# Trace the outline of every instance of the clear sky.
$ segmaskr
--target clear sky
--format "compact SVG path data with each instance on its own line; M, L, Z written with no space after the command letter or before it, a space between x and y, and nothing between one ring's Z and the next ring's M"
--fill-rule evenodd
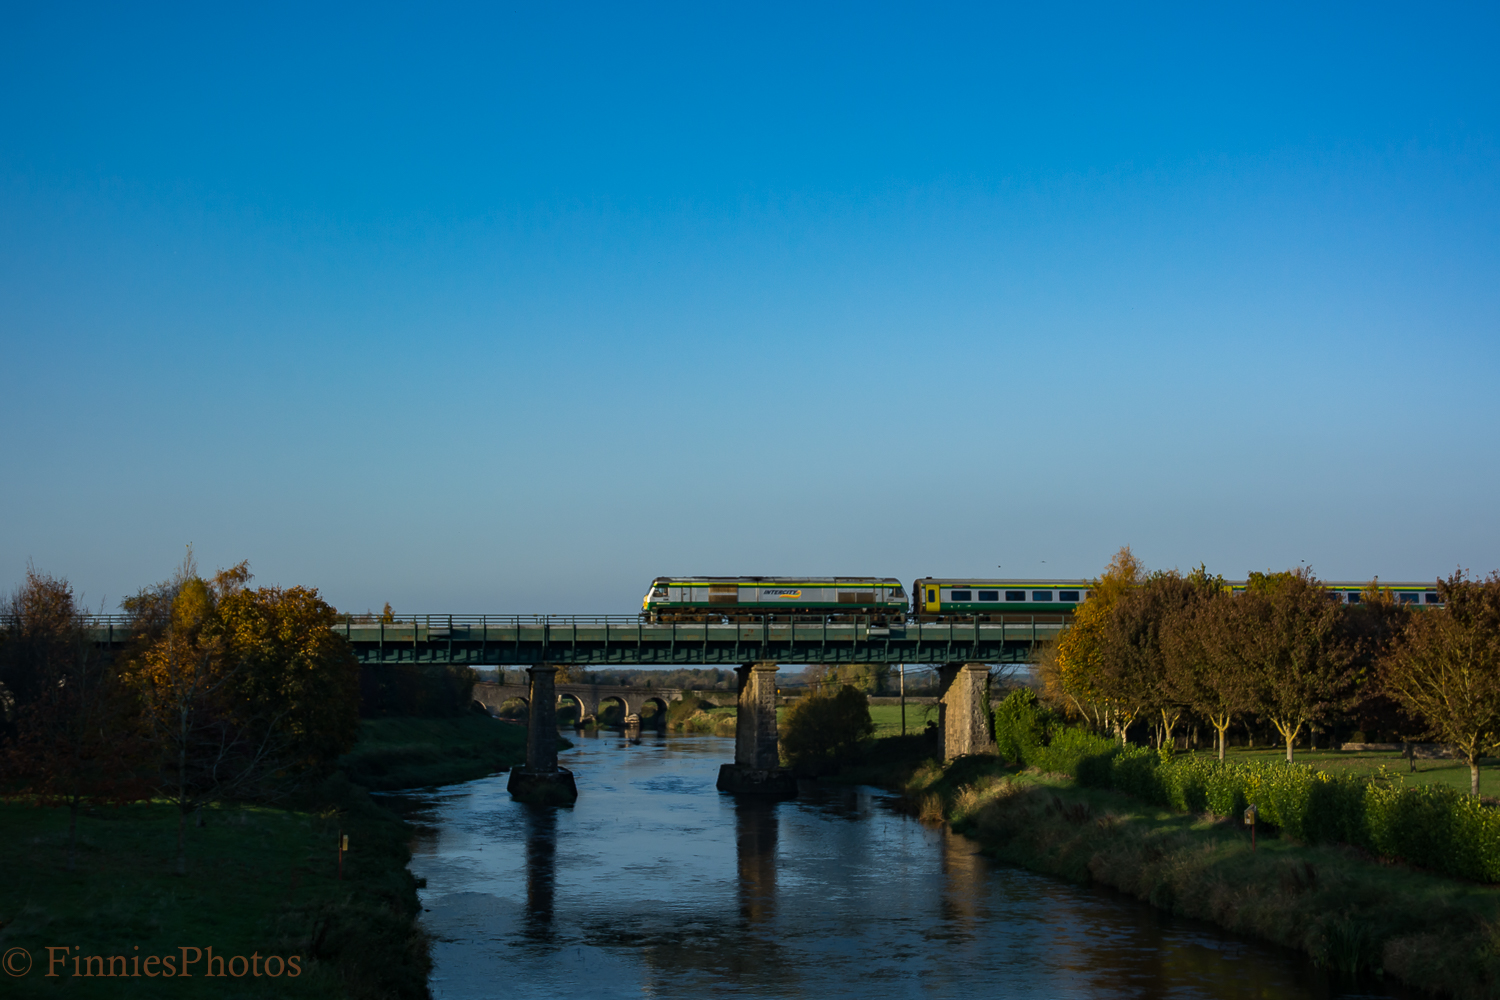
M105 605L168 574L191 542L205 569L249 559L260 583L311 584L346 611L630 612L655 574L1092 576L1125 543L1153 567L1207 565L1228 576L1309 563L1324 578L1418 579L1500 567L1500 26L1495 5L880 5L857 4L99 5L6 3L0 46L0 586L15 586L29 559Z

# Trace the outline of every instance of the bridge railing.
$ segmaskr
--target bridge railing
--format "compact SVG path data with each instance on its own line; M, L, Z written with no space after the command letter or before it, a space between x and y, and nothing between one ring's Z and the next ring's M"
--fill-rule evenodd
M639 614L591 615L538 614L456 614L440 613L407 615L346 614L336 617L334 629L343 630L356 627L420 628L433 635L455 630L498 628L536 628L546 626L555 633L580 627L643 627L652 631L668 628L701 631L704 626L770 626L780 629L794 623L800 630L807 626L910 629L939 623L922 622L914 617L880 626L866 615L768 615L721 617L708 614L706 622L648 623ZM942 624L963 626L982 625L986 628L1002 627L1009 629L1032 627L1054 628L1065 624L1064 615L1005 615L1001 621L985 621L956 617ZM117 613L78 616L85 628L109 631L122 638L128 634L135 621L132 615ZM0 616L0 629L11 624Z

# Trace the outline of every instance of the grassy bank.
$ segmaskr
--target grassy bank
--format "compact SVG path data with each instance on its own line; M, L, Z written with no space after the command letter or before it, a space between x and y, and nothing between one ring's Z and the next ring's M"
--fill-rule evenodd
M866 761L861 777L901 788L916 813L976 839L990 857L1077 881L1099 881L1178 914L1210 921L1231 930L1302 950L1322 964L1338 969L1370 968L1418 986L1466 998L1494 996L1500 985L1500 890L1381 861L1346 846L1307 846L1285 838L1261 836L1253 852L1248 832L1230 820L1172 813L1115 792L1078 787L1072 780L1004 766L992 759L966 759L945 767L915 761L921 744L910 738L903 754L879 739L871 752L887 759Z
M168 805L146 804L90 810L79 819L77 870L65 870L67 811L0 801L0 843L8 845L6 878L0 881L0 951L22 947L30 956L31 972L7 981L9 995L126 997L223 995L240 997L425 998L430 964L426 939L417 924L417 885L407 869L410 830L400 817L373 801L365 790L421 787L479 778L524 760L524 728L477 715L448 719L382 719L362 721L359 743L339 761L340 773L281 808L226 804L204 810L205 826L188 828L188 875L174 876L176 814ZM135 959L172 957L179 970L184 948L205 953L190 968L191 977L87 976L87 956L123 957L113 968L120 972ZM208 947L218 957L243 956L254 965L242 976L206 977ZM71 958L53 967L59 976L47 978L49 945L53 956L80 956L79 976L70 978ZM341 832L351 839L340 880L335 845ZM268 977L264 960L275 954L282 974ZM290 957L297 956L298 975L291 976Z
M720 706L705 698L689 695L669 705L666 718L666 728L671 731L732 736L736 733L737 709L734 705Z
M319 806L297 810L228 805L204 810L205 827L188 827L188 875L174 876L176 813L166 805L146 804L90 810L79 818L77 869L66 871L67 813L12 801L0 804L0 841L8 845L6 878L0 881L0 950L22 948L30 955L30 973L7 981L7 996L157 997L178 996L425 998L428 942L414 921L418 908L415 883L407 869L407 827L397 816L373 803L364 791L335 776L311 797ZM130 975L126 960L114 964L115 976L86 976L90 957L172 957L178 971L186 948L202 950L204 959L187 967L192 978ZM258 958L242 977L207 978L207 948L216 956ZM80 956L79 975L74 977L71 958L52 967L58 976L47 978L49 945L55 957ZM351 840L339 881L336 838L342 830ZM267 957L278 957L282 974L271 978Z
M452 719L390 718L362 720L358 744L338 762L340 768L350 780L375 792L457 783L483 777L525 761L525 727L476 713Z

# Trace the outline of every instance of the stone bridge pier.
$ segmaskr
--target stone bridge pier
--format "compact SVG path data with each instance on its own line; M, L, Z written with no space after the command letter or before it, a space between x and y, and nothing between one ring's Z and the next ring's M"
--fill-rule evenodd
M945 763L961 756L976 754L993 754L997 752L986 695L989 682L989 669L984 663L953 663L939 668L940 697L938 726L941 758Z
M735 761L721 766L717 784L718 790L735 794L787 797L796 796L796 782L792 772L780 766L776 709L776 674L779 666L773 662L762 662L736 667L739 683Z
M507 788L516 799L538 803L570 804L578 798L573 772L558 765L557 701L555 689L556 665L541 664L527 669L529 677L528 720L525 765L511 770Z

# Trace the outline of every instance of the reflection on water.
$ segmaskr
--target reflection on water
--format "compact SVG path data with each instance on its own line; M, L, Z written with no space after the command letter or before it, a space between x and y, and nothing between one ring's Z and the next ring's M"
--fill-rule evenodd
M751 926L768 922L775 914L777 827L777 803L747 798L735 801L736 845L740 914L745 925Z
M526 937L537 942L550 942L552 938L556 870L555 866L557 821L555 808L530 805L521 807L526 819L526 862L525 867L527 916Z
M567 992L597 997L701 997L709 994L785 998L955 996L1321 998L1398 995L1332 980L1293 954L1168 917L1133 900L990 863L966 839L894 813L885 794L871 788L823 788L781 804L736 800L714 791L717 767L732 756L732 740L648 733L635 742L604 734L564 752L581 790L576 806L559 809L519 805L504 792L504 775L421 796L412 869L427 880L424 921L435 937L433 991L436 998L549 997Z

